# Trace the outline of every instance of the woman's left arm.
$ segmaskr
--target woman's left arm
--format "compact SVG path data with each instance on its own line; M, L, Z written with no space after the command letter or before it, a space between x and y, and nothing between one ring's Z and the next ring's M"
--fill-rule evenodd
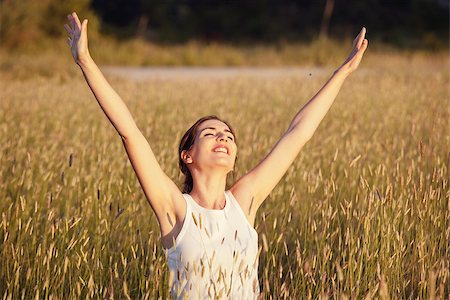
M256 211L285 173L304 145L312 136L334 101L341 87L348 75L358 68L359 64L368 45L368 41L365 38L366 29L363 28L353 42L353 48L351 53L344 63L338 68L324 85L300 110L295 116L286 131L267 156L254 168L238 180L230 189L250 219L256 215Z
M317 93L314 97L310 99L296 115L292 121L287 131L297 132L302 131L308 135L312 136L334 101L342 85L349 74L356 70L368 45L368 41L365 38L365 28L362 29L358 36L354 40L352 52L345 62L337 69L336 69L331 77Z

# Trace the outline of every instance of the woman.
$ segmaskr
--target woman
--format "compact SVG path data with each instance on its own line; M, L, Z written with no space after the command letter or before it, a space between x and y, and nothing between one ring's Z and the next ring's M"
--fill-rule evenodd
M237 150L234 132L229 124L214 116L202 117L184 134L179 146L179 165L186 178L182 192L164 172L157 161L146 139L137 127L128 109L120 97L110 86L89 54L86 19L81 23L75 12L68 16L70 25L64 24L69 35L68 42L74 59L81 69L89 86L101 107L121 137L126 151L146 197L158 220L161 232L161 242L167 253L172 295L176 298L188 297L194 299L217 298L254 299L259 296L257 234L253 226L257 210L284 174L306 142L311 138L319 124L329 109L348 75L356 70L368 45L364 27L354 41L351 54L319 91L296 115L285 132L267 156L255 167L237 181L229 190L225 191L227 174L234 168Z

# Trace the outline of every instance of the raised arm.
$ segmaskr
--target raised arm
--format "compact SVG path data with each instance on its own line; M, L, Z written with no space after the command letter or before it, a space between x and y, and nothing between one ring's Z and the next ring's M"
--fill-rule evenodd
M312 136L334 101L343 83L349 74L356 70L369 43L365 37L366 28L362 28L361 33L354 39L352 52L342 65L335 71L329 79L313 98L312 98L300 109L291 122L286 131L268 154L259 164L238 180L230 189L246 213L249 220L254 220L257 210L264 200L283 176L298 154L301 149Z
M74 60L80 67L89 86L101 108L121 137L128 156L148 201L156 215L160 224L162 233L167 233L172 230L176 220L182 214L184 201L179 201L182 196L181 192L172 180L168 178L159 165L147 141L138 128L127 107L120 97L109 84L96 64L89 54L87 34L87 18L81 23L75 12L67 16L71 25L64 25L69 35L67 41L71 49ZM175 207L175 203L180 203L176 206Z
M134 133L137 129L136 125L128 109L120 97L109 84L96 64L90 55L88 48L87 28L88 20L86 19L81 23L75 12L67 16L71 25L64 25L69 35L67 41L71 49L73 58L82 71L86 81L98 102L101 108L121 137L125 137Z

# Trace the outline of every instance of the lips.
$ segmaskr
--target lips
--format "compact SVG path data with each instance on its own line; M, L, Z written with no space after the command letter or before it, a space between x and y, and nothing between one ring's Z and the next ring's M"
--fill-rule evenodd
M230 150L228 146L223 144L219 144L221 145L216 145L212 150L213 152L217 152L224 153L228 155L230 155Z

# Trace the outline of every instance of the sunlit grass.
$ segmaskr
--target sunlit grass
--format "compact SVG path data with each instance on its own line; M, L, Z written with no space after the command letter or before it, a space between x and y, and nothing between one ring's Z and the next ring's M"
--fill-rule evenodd
M430 64L390 60L379 60L378 68L365 69L349 78L333 106L308 144L304 147L286 175L260 208L255 222L261 249L259 275L261 290L266 299L331 298L430 298L434 295L443 299L449 294L450 212L449 172L450 153L448 89L449 78L447 61ZM1 153L0 164L0 298L7 299L129 298L155 299L168 297L168 270L160 242L157 221L146 200L117 134L99 107L76 67L67 60L67 74L51 73L46 76L23 75L20 81L4 73L1 81L0 140ZM201 115L216 114L227 120L236 128L239 147L236 171L229 179L236 179L262 159L284 131L297 110L319 89L326 77L306 76L246 78L190 80L157 80L141 83L111 78L111 82L126 102L166 173L179 184L182 180L177 167L177 147L181 135Z

